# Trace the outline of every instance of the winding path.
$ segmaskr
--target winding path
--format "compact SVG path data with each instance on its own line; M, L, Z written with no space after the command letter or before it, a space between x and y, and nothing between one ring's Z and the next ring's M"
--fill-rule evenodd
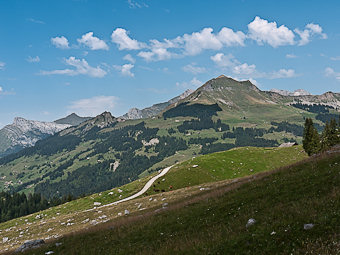
M152 186L155 181L166 174L172 167L172 166L165 168L157 175L150 179L140 191L136 193L135 194L123 199L98 207L96 208L98 209L104 207L110 206L112 205L116 205L119 203L131 200L138 197L143 194ZM90 210L92 210L91 208Z

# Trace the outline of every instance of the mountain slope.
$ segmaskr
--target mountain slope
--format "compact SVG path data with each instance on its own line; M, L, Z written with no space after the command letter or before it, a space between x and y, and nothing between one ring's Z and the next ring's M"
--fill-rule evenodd
M118 218L89 230L66 236L36 250L29 251L23 254L45 254L49 251L59 254L168 254L310 254L339 254L340 250L339 242L340 210L340 191L338 185L340 180L339 149L325 155L318 156L292 166L257 175L252 178L239 179L232 182L219 182L205 187L204 191L199 191L200 187L186 188L182 189L182 195L175 199L171 198L180 191L163 192L161 196L154 196L136 200L130 203L116 206L102 212L96 211L98 220L104 212L107 215L117 214L127 208L135 213ZM134 208L141 204L151 209L145 212ZM66 224L70 216L62 219ZM166 203L158 201L166 197ZM131 242L135 245L125 245Z
M206 154L244 146L265 147L275 147L284 142L302 142L304 119L309 116L314 119L317 129L322 132L323 117L340 116L336 109L328 107L309 107L293 104L299 98L318 100L328 100L320 96L287 97L276 93L262 91L248 81L240 82L223 76L211 80L188 96L169 106L154 118L148 118L141 120L126 120L115 118L107 112L38 142L35 146L0 159L0 170L3 177L0 180L0 189L29 192L36 191L48 197L72 194L76 196L98 192L126 184L150 173L201 154ZM328 104L338 103L336 93L331 93Z
M54 122L58 124L65 124L73 126L76 126L82 123L83 122L88 120L92 118L93 117L81 117L74 113L71 114L63 118L59 119L55 121Z
M141 110L137 108L133 108L128 111L129 112L120 117L123 119L136 119L149 118L157 115L170 105L174 103L175 103L191 94L194 91L190 90L186 90L185 92L178 96L169 100L169 101L163 103L155 104L150 107L145 108Z
M62 130L70 126L66 124L60 124L49 122L43 122L37 121L27 120L23 118L17 117L12 124L6 126L0 130L0 157L16 152L24 148L32 146L38 141L46 137Z

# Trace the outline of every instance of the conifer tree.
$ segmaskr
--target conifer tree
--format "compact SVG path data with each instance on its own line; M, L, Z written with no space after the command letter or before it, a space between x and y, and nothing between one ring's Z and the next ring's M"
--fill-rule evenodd
M303 136L303 147L307 154L310 155L318 153L321 149L320 138L318 133L313 124L313 122L311 118L306 118L305 123L304 131Z

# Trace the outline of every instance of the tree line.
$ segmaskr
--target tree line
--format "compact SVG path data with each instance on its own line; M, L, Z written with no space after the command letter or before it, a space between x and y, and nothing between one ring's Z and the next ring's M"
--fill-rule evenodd
M335 145L340 143L340 117L338 122L334 118L330 120L330 122L327 121L321 135L320 135L315 127L313 122L311 118L306 118L303 135L303 147L307 154L310 155L317 154L317 153L325 151L331 147Z

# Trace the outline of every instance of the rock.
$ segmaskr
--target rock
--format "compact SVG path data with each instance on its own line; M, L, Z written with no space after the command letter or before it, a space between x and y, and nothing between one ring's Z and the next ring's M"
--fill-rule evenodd
M38 240L33 240L27 241L17 249L16 248L16 252L23 252L29 249L34 248L40 247L41 245L45 244L45 241L42 239L36 239Z
M118 192L121 193L124 191L120 189L119 190L118 188Z
M304 229L307 230L312 229L314 226L314 224L310 224L312 223L308 224L304 224Z
M97 225L99 223L95 220L93 220L89 223L92 225Z
M247 228L255 224L256 222L256 220L252 218L250 218L247 223L246 226Z
M100 206L102 204L99 202L94 202L94 206Z
M274 230L273 233L272 231L270 235L275 235L276 233Z
M168 203L163 203L162 208L163 206L163 208L168 206Z
M62 243L55 243L55 246L58 247L62 245Z
M125 215L129 215L130 214L129 210L125 209L124 213Z
M89 218L86 219L81 222L84 224L88 222L89 222Z
M45 252L45 255L53 254L55 252L51 251L47 251L49 252Z
M191 167L195 168L199 166L198 165L194 165Z
M111 195L115 194L112 192L107 193L110 195Z
M3 236L2 243L6 243L9 239L8 237L4 237Z
M122 216L122 213L120 212L119 211L118 216Z

